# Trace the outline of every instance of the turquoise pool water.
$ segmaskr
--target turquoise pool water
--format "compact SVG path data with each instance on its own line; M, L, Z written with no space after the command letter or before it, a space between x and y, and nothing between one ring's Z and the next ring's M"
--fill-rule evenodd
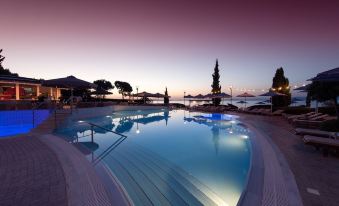
M71 123L56 132L81 149L94 164L100 162L105 164L119 181L132 201L137 205L236 205L246 185L251 160L250 132L235 116L216 114L191 113L181 110L153 110L149 111L126 111L116 112L109 116L87 119ZM91 126L87 123L92 123L127 136L127 138L117 135L95 126L93 128L93 142L91 142Z

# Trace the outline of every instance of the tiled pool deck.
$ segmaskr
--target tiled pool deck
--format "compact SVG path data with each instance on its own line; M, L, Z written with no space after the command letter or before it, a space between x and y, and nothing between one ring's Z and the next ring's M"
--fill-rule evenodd
M282 153L295 177L295 178L304 206L333 206L338 205L339 197L339 158L333 156L325 157L318 151L317 151L312 147L304 145L300 137L294 134L293 130L294 128L290 125L281 117L273 117L253 115L241 115L244 120L252 125L260 132L270 139L278 149Z
M1 182L0 187L0 205L79 205L84 204L74 199L70 201L69 194L81 198L82 192L87 193L97 193L101 199L87 203L83 205L108 205L107 197L100 183L92 185L86 189L86 186L79 191L75 191L74 184L88 184L87 180L75 180L79 177L72 177L70 171L78 166L71 164L84 164L83 159L79 160L77 155L81 152L76 153L73 149L65 148L61 151L62 142L53 142L52 137L47 137L36 133L29 135L25 135L21 137L9 138L0 140L0 178ZM303 145L301 139L292 132L293 128L281 117L272 117L248 115L241 115L242 118L252 126L267 139L267 141L276 145L274 149L268 152L272 152L279 150L283 155L295 177L298 188L304 205L316 206L321 205L331 206L337 205L339 198L339 159L333 156L325 157L311 147ZM90 172L82 173L82 176L86 176L91 179L93 168L87 166L82 166L83 170L90 170ZM270 205L272 198L267 196L262 199L257 201L265 205ZM78 158L68 159L66 154L74 154ZM273 196L274 205L279 205L279 201ZM272 191L268 191L263 190L262 194L272 194ZM269 153L262 151L263 155L269 156ZM271 174L274 181L274 175L286 175L284 174ZM283 192L289 192L287 187ZM263 188L266 182L262 182ZM272 184L268 181L266 184Z
M63 205L67 205L67 198L66 183L64 173L60 163L55 153L35 136L27 136L4 139L0 139L0 206L27 205L49 205L54 206Z

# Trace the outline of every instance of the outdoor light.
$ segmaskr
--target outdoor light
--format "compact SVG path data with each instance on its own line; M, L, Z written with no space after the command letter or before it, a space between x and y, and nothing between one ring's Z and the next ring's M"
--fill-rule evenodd
M137 128L136 133L139 134L140 132L139 128L138 130Z

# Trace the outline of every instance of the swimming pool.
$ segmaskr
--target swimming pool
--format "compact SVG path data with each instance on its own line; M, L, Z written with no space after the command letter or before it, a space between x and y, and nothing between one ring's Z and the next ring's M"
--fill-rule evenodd
M0 138L19 134L27 133L34 127L35 127L40 124L47 119L50 114L50 110L35 110L34 113L34 126L33 123L33 114L32 110L15 110L13 111L0 111Z
M71 142L79 148L88 148L85 150L81 149L94 164L100 162L106 165L124 188L130 199L137 205L236 205L246 186L247 178L250 168L251 155L250 132L236 117L231 115L194 113L181 110L154 110L148 111L140 110L138 111L125 111L115 112L111 115L72 122L65 127L57 129L56 133ZM94 142L91 141L91 127L89 122L101 127L93 126ZM110 130L128 136L126 138L107 131Z

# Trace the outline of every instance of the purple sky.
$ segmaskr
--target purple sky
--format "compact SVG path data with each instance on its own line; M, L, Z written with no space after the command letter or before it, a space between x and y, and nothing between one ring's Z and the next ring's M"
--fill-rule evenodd
M111 81L120 80L130 82L134 89L137 84L141 91L162 92L167 85L171 96L182 96L184 90L188 93L194 94L210 92L211 79L216 57L220 65L222 90L229 93L227 86L245 89L266 89L270 87L276 68L283 67L287 76L292 84L302 84L307 79L322 71L339 66L339 3L335 1L320 1L313 3L294 1L279 3L275 1L239 3L222 1L163 1L159 0L149 1L65 1L2 0L0 10L0 45L6 58L4 66L23 76L48 79L73 75L89 81L104 78Z

